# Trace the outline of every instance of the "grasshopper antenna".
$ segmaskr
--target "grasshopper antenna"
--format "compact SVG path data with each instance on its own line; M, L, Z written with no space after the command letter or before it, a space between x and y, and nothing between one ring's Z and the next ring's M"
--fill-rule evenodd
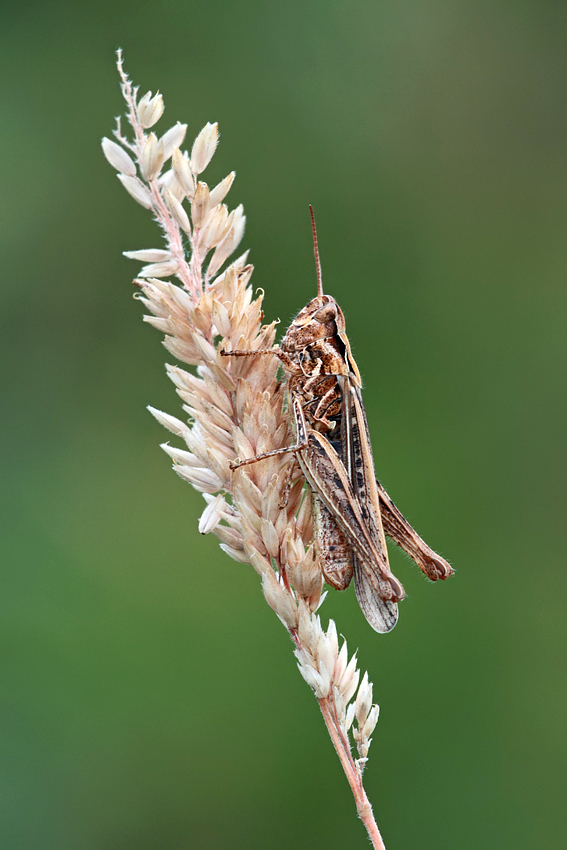
M317 288L318 296L323 296L322 278L321 267L318 246L317 233L314 214L312 206L309 204L312 225L314 249L317 278Z

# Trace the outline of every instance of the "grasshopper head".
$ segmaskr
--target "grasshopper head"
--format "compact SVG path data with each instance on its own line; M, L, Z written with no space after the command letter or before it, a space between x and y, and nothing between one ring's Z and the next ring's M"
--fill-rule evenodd
M309 348L313 357L324 356L327 374L350 374L359 387L361 383L360 375L350 349L350 345L346 334L344 314L332 296L321 294L310 301L295 318L282 341L281 349L290 355L300 354ZM333 364L328 359L331 348L336 352L331 358Z
M299 313L290 326L282 342L282 349L289 353L298 352L319 341L344 334L345 326L344 316L336 301L330 295L319 295L308 303Z

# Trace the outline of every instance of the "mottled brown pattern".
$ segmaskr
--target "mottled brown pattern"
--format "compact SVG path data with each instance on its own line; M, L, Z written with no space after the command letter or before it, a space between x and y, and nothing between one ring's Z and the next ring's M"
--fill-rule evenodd
M387 632L393 628L397 620L397 604L405 595L402 585L390 570L385 533L406 552L431 580L447 578L454 572L449 564L426 545L404 518L376 480L368 427L360 389L360 376L346 334L344 316L335 299L321 293L303 308L290 326L280 346L270 350L279 358L287 377L288 406L296 441L287 450L295 454L313 494L315 542L325 581L338 590L347 589L353 576L358 601L368 621L376 631ZM263 459L273 453L250 458L245 463Z

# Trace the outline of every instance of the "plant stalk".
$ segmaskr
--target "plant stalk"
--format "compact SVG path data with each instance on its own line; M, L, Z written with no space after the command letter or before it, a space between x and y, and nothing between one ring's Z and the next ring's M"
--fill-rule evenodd
M349 749L345 745L333 717L334 712L332 703L329 698L318 699L320 708L330 736L354 796L358 814L364 825L375 850L386 850L383 840L373 815L372 807L369 801L362 783L362 776L353 759Z

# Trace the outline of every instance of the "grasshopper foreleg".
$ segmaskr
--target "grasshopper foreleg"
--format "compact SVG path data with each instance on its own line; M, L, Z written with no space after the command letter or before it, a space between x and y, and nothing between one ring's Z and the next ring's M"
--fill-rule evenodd
M226 351L224 348L220 350L220 355L227 357L231 356L240 357L247 357L271 354L279 359L286 370L293 374L301 373L301 369L297 365L289 356L277 346L270 349L248 350L240 350Z
M236 469L242 466L257 462L267 458L289 453L296 455L301 452L307 449L309 445L307 429L300 401L294 398L293 404L293 408L296 436L296 444L266 452L256 456L229 464L231 469Z
M289 453L295 454L308 448L308 442L300 443L293 446L289 446L263 453L259 455L239 461L230 464L230 468L234 470L246 465L247 465L272 457Z

